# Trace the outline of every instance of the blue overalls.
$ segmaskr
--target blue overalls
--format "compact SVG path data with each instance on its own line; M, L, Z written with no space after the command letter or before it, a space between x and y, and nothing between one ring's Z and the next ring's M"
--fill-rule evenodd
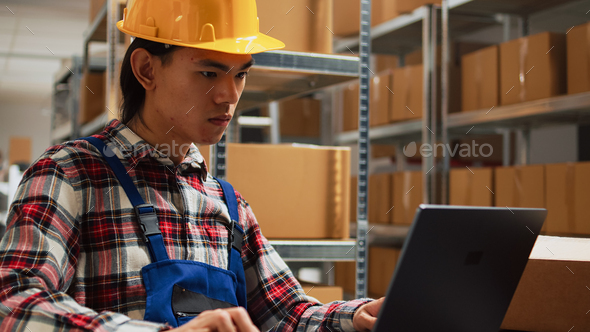
M164 323L177 327L189 321L205 310L209 310L239 306L246 308L246 289L245 276L241 256L243 232L238 223L239 219L237 201L233 187L225 181L216 178L222 188L225 202L229 211L231 222L228 228L228 270L223 269L200 262L183 260L170 260L167 254L159 227L155 207L151 204L145 204L127 171L114 152L99 139L94 137L82 138L95 146L102 154L114 172L133 206L151 258L152 263L142 268L142 275L147 295L144 319L148 321ZM234 229L239 232L234 236Z

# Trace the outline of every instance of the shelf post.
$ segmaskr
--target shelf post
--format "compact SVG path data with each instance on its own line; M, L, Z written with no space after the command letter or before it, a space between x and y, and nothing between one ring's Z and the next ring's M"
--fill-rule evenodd
M107 43L108 47L107 54L106 81L106 99L105 104L112 113L117 117L121 98L118 86L118 80L120 73L119 60L120 62L120 33L116 25L116 24L121 18L120 0L107 0ZM107 112L107 108L102 111ZM88 48L88 44L84 47ZM87 53L85 62L87 60Z
M449 184L450 158L447 147L449 143L448 134L448 123L449 97L450 90L449 81L450 56L449 51L450 34L449 27L449 17L448 0L442 0L442 51L441 86L441 135L443 147L443 165L441 175L441 204L449 204Z
M280 144L280 120L279 103L276 101L274 101L269 103L269 114L272 122L270 130L271 135L271 144Z
M369 92L371 40L370 36L371 24L371 0L360 0L360 30L359 34L360 46L360 57L359 68L360 84L359 89L360 93L359 100L359 139L358 143L359 153L359 164L357 206L357 226L356 261L356 298L364 298L367 294L367 287L368 255L367 244L368 222L367 218L368 198L369 140Z
M432 5L426 5L424 13L422 32L423 39L422 43L423 47L423 99L422 127L422 143L434 147L434 142L436 142L435 132L436 128L432 128L433 113L433 98L436 92L434 91L435 67L436 32L434 21L436 13ZM434 164L434 151L431 151L430 156L422 156L423 186L423 203L428 204L435 201L433 195L436 189L433 179L435 180L436 168ZM418 153L422 154L422 150L419 146Z

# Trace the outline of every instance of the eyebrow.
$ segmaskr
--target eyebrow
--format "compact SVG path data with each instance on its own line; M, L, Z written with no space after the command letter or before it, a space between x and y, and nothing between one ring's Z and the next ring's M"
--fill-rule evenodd
M231 68L224 64L210 59L204 59L206 60L201 60L197 62L198 65L206 67L212 67L216 68L225 72L229 72L233 67ZM247 69L253 66L255 62L255 61L252 57L252 59L240 67L239 71Z

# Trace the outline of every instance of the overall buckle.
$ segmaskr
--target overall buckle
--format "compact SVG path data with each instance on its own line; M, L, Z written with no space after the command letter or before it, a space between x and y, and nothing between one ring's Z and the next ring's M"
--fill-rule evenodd
M152 204L141 204L134 207L135 213L139 221L140 226L143 233L143 238L145 242L149 242L148 236L161 234L157 217L155 209Z

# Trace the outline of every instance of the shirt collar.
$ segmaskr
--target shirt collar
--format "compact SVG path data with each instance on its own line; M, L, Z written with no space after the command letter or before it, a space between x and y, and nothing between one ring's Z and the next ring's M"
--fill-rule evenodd
M171 159L163 152L157 149L148 143L135 133L128 127L117 119L113 119L106 127L102 133L112 142L112 148L119 159L128 160L132 165L136 165L138 162L152 158L169 168L171 170L176 167L180 173L198 173L202 181L206 181L208 173L206 162L195 144L191 144L183 160L179 165L175 166Z

